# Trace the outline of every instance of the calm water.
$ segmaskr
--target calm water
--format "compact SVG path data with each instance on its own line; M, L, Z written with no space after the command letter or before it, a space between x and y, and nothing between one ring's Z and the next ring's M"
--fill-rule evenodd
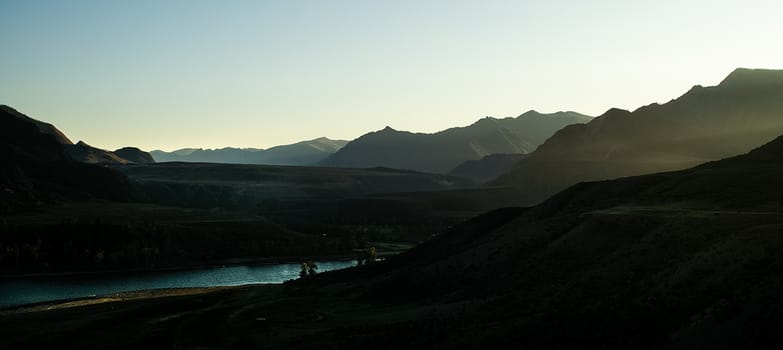
M227 286L261 283L279 283L299 277L300 264L290 264L218 267L194 270L139 273L128 273L97 275L86 275L0 279L0 308L18 305L64 299L106 295L126 291L166 288ZM356 261L335 261L331 262L316 262L319 272L341 269L356 265Z

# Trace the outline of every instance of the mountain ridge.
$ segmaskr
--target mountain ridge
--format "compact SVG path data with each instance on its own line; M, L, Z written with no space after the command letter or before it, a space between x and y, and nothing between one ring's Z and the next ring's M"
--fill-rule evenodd
M345 145L348 141L340 140L334 140L324 137L320 137L315 139L302 141L291 144L275 146L267 149L253 148L241 148L227 147L215 149L189 148L176 150L169 152L158 150L154 150L150 152L153 158L159 162L177 161L192 162L208 162L232 164L256 164L279 165L311 165L315 164Z
M783 71L737 69L718 85L710 87L694 87L680 97L663 104L652 104L630 111L613 108L586 124L570 125L558 131L525 159L521 161L510 171L491 182L496 185L515 186L527 193L530 204L536 203L574 183L683 169L714 160L745 153L763 141L768 141L783 132Z
M343 148L320 163L324 166L368 168L375 167L384 167L406 169L434 173L447 173L464 161L479 159L484 156L496 153L526 153L530 152L557 130L566 125L589 121L590 117L573 112L558 112L544 115L534 111L528 111L514 118L482 118L467 126L450 128L434 133L418 133L396 130L389 126L377 131L369 132L350 142Z

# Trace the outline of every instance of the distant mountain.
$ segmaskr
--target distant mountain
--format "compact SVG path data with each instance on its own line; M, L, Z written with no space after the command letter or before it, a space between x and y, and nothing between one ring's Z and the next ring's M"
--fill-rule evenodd
M200 149L189 148L168 152L157 150L151 152L152 157L159 162L168 162L173 161L242 164L291 165L314 165L341 148L348 142L343 140L333 140L323 137L317 139L299 142L298 143L273 147L268 149L244 148Z
M476 160L491 154L504 153L527 153L532 151L556 131L568 125L588 122L590 117L574 112L560 112L552 114L541 114L532 110L515 118L498 119L486 117L469 126L448 129L434 134L414 133L395 130L389 127L379 131L366 134L351 142L336 153L323 161L321 165L335 167L353 167L357 168L384 167L412 170L435 173L447 173L463 162L469 160Z
M679 98L662 105L654 104L643 107L633 112L613 109L586 124L572 125L559 131L525 159L519 162L511 171L493 183L498 185L515 186L521 189L529 203L535 203L569 186L580 182L682 169L706 162L743 153L783 133L783 70L767 70L737 69L717 86L711 87L696 86Z
M134 198L137 194L124 175L111 169L73 161L70 154L83 151L90 156L107 156L103 154L93 154L85 143L73 145L64 134L51 125L32 119L10 107L2 105L0 109L0 171L0 213L14 212L37 206L41 203L58 198L73 197L96 197L119 200Z
M492 154L477 160L469 160L462 163L447 174L454 176L470 179L479 182L486 182L492 180L509 171L518 162L526 157L526 154Z

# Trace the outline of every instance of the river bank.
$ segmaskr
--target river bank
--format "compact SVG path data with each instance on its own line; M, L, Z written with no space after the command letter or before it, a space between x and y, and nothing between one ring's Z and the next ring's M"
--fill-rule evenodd
M121 292L102 296L58 300L45 302L15 306L3 309L0 309L0 316L36 312L51 311L84 306L102 304L116 302L122 302L154 299L168 297L177 297L199 295L221 291L263 285L260 284L256 285L231 286L211 287L169 288Z

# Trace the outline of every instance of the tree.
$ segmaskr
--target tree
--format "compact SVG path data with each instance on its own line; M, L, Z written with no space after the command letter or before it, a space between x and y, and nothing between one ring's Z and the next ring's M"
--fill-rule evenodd
M300 271L299 276L300 274L300 278L317 274L317 265L312 261L306 261L301 263Z
M307 263L308 271L309 275L314 275L318 272L316 271L318 267L317 266L313 261L308 261Z
M373 246L368 249L363 251L359 256L357 260L358 260L358 265L369 264L376 262L377 258L377 253L376 248Z

